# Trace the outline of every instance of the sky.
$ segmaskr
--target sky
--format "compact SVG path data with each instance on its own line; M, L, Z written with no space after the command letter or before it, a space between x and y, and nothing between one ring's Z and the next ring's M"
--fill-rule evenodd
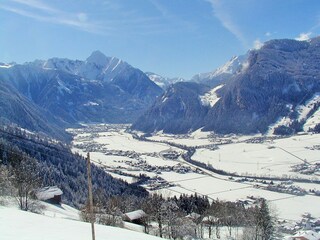
M99 50L108 56L117 57L142 70L156 73L166 77L182 77L189 80L194 74L211 71L222 65L234 56L245 54L249 49L258 48L267 40L286 38L305 40L320 35L320 0L315 0L0 0L0 62L8 63L13 62L22 63L39 59L45 59L56 57L84 60L95 50Z

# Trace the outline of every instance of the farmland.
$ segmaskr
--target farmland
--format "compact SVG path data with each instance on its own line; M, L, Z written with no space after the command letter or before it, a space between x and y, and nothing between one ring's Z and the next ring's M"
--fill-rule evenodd
M205 195L212 200L216 199L247 202L251 199L262 197L267 199L278 215L280 219L293 220L301 219L301 215L308 211L312 216L320 218L320 211L317 205L320 198L320 171L319 146L320 134L306 134L283 138L272 136L245 136L229 135L223 136L199 131L183 135L173 135L158 133L151 136L129 131L127 125L112 125L100 124L98 125L86 125L82 128L68 130L74 135L73 146L73 151L84 155L90 151L92 162L102 167L114 177L122 179L131 183L136 182L151 192L156 191L168 196L184 194L194 194Z

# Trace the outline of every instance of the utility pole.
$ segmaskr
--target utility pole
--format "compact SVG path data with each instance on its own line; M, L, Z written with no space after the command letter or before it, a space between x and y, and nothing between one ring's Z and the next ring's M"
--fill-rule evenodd
M95 240L95 236L94 221L95 221L93 213L93 205L92 188L92 182L91 173L90 158L90 154L88 151L87 156L87 167L88 183L89 201L89 208L90 218L92 234L92 240Z

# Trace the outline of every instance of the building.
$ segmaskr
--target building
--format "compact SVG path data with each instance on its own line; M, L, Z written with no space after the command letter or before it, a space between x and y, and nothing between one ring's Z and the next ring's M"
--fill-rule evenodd
M61 197L63 193L61 189L56 186L51 186L49 187L45 187L41 189L36 192L36 196L38 200L45 201L54 204L61 204Z
M143 222L143 218L144 218L148 215L142 210L135 210L137 211L130 212L123 214L123 220L129 222L135 223L136 224L140 224L140 226Z
M306 230L308 231L300 231L298 232L293 236L288 239L292 240L320 240L320 234L316 232L311 230Z

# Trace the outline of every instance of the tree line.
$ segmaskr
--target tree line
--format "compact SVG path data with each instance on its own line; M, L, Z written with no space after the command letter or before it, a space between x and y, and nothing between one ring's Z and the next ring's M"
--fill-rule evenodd
M123 226L122 217L124 213L130 212L141 208L147 215L140 219L140 223L144 228L144 232L164 238L173 239L191 239L195 238L200 239L206 238L213 239L221 239L227 236L231 239L254 240L264 240L275 239L275 219L265 199L258 199L255 205L247 206L239 202L221 201L220 200L210 201L206 196L190 195L182 195L179 197L163 197L163 195L155 193L143 198L124 196L113 196L109 198L103 198L96 189L94 196L94 210L97 223L121 227ZM89 221L88 209L86 205L82 210L81 215L83 220Z

